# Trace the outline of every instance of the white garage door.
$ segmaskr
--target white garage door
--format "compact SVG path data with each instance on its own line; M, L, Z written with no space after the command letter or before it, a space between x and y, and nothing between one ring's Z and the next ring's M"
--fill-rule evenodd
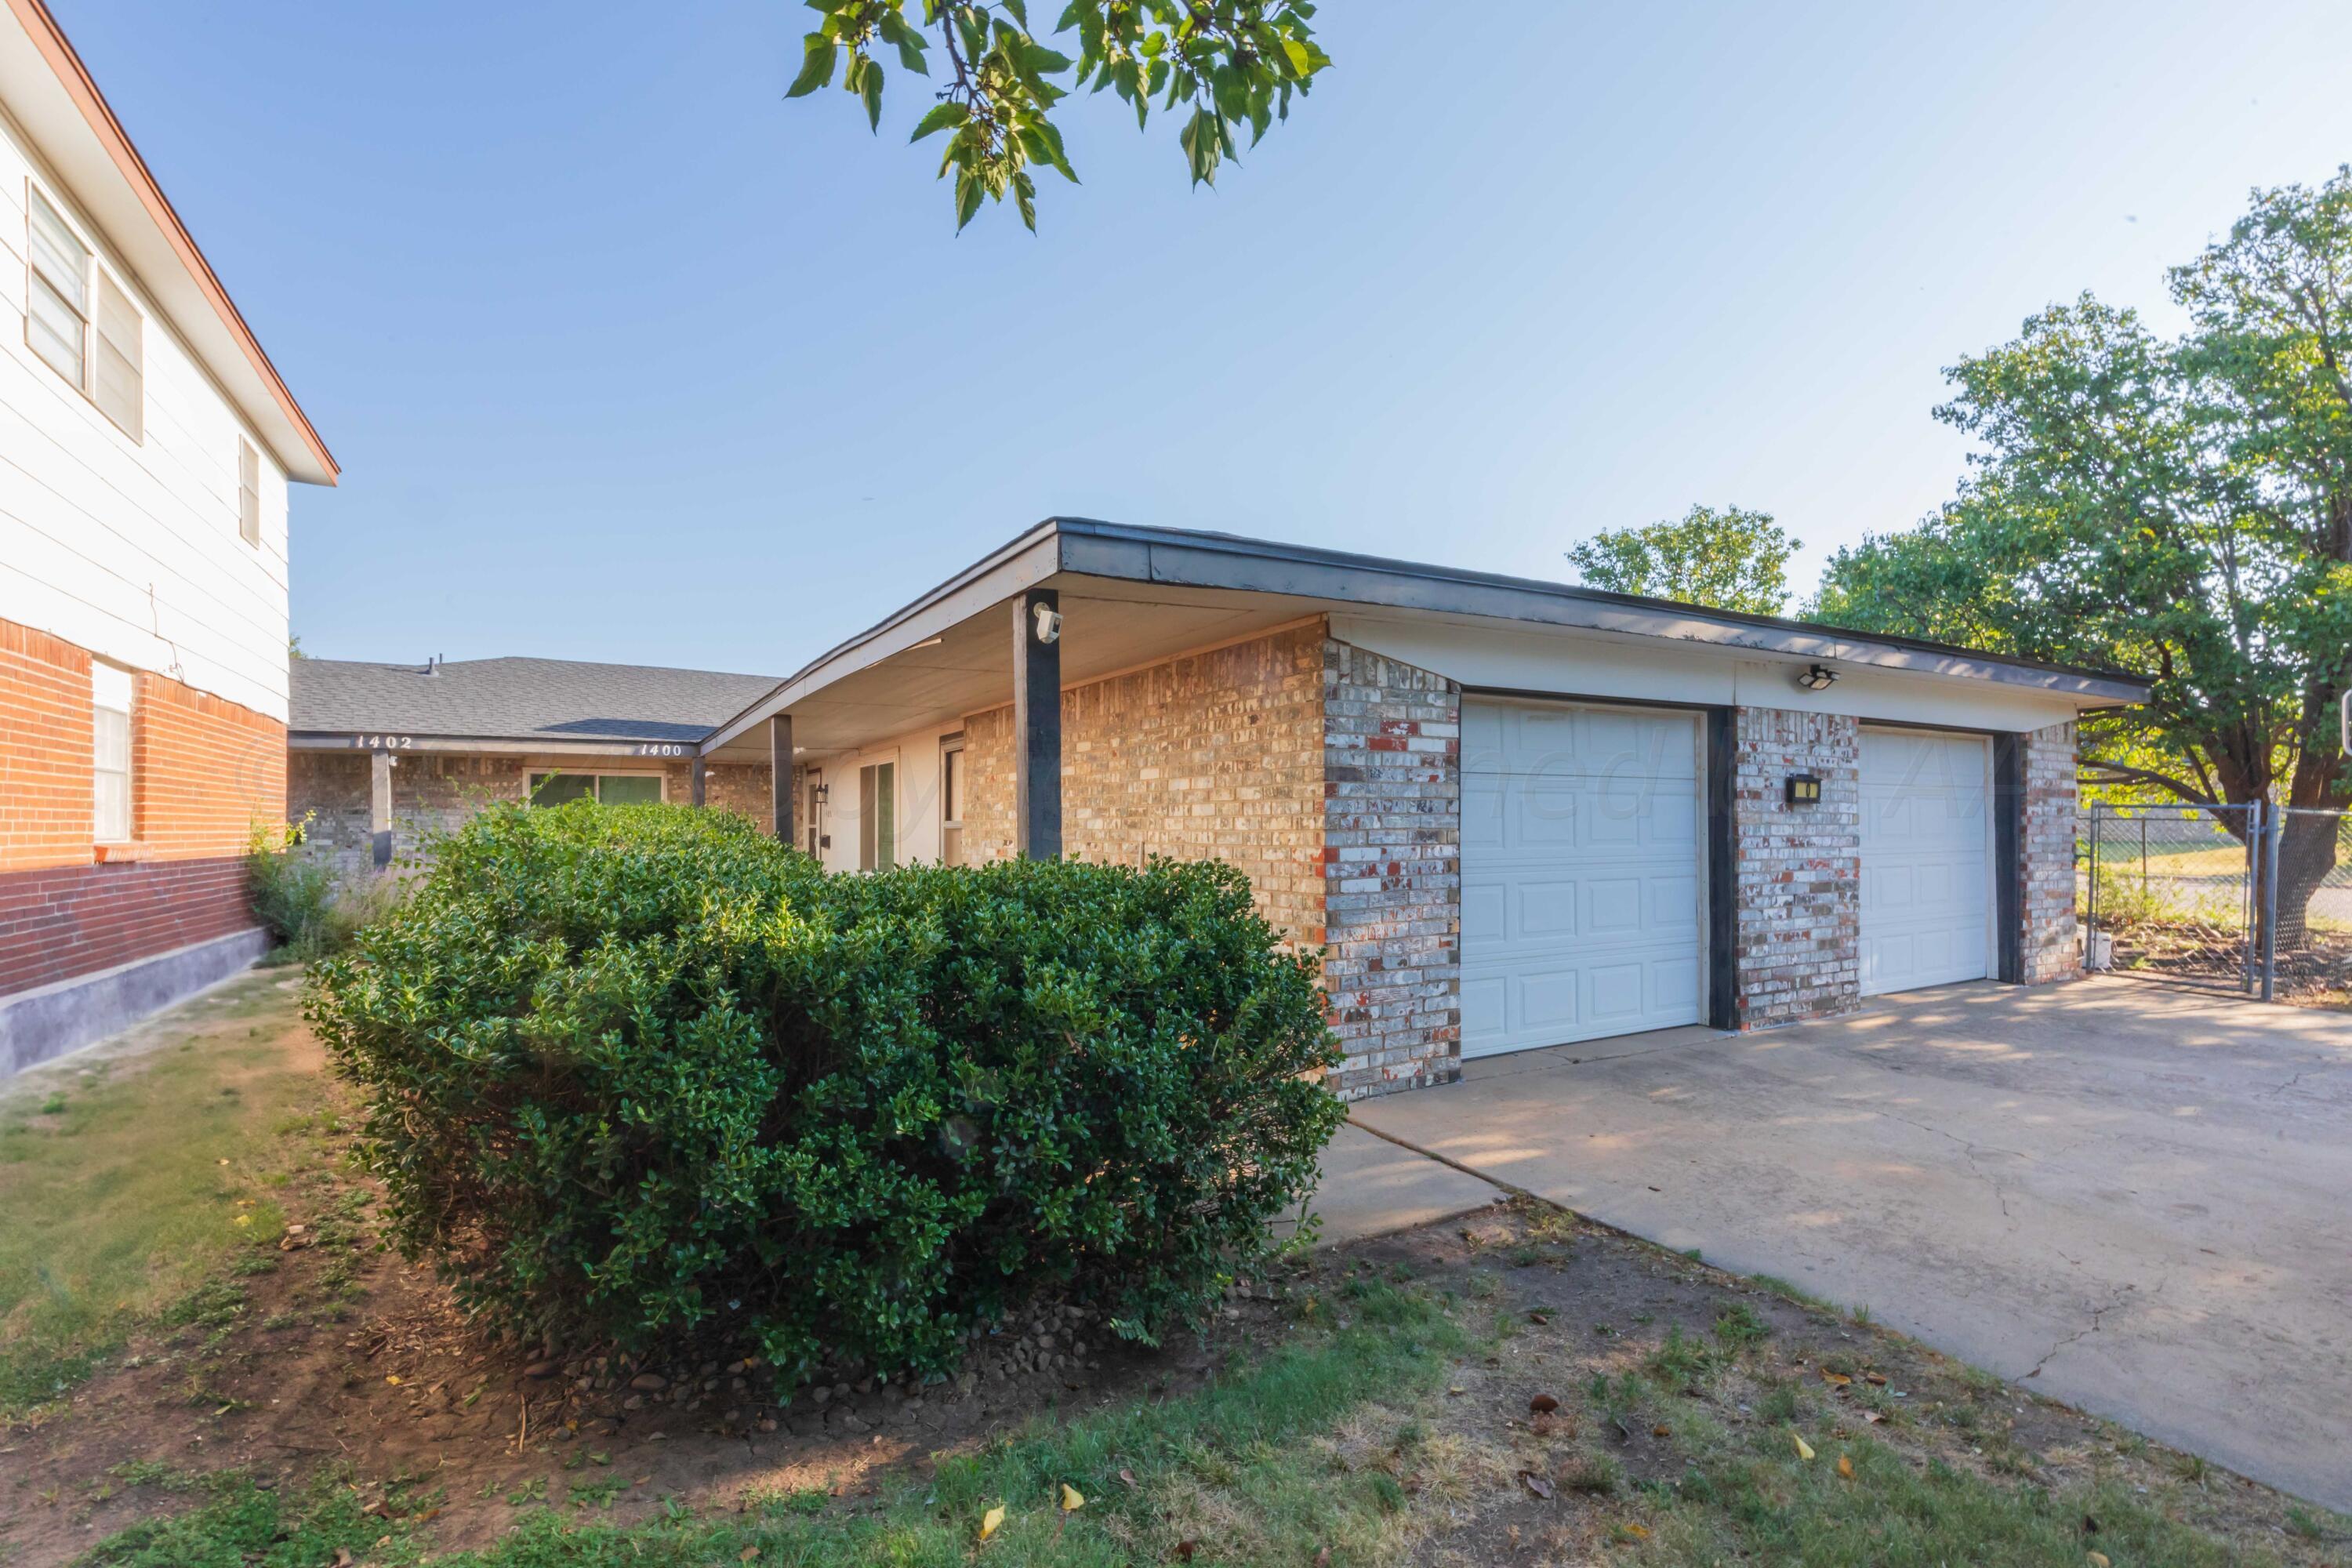
M1702 741L1696 715L1474 698L1464 703L1462 840L1462 1026L1464 1055L1480 1056L1700 1021L1702 1011Z
M1861 833L1860 989L1864 995L1983 977L1990 973L1992 875L1990 800L1990 744L1984 737L1864 729L1861 734L1862 829Z

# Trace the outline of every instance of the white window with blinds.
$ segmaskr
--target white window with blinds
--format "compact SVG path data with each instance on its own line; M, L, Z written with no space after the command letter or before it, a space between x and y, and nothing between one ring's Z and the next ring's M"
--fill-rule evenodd
M860 768L859 824L859 869L864 870L887 869L897 865L895 763L884 763Z
M39 356L80 390L87 385L92 254L38 190L27 188L28 274L26 340Z
M41 191L27 184L27 272L26 340L34 352L91 401L135 442L143 440L143 318L122 287L97 263L93 253Z
M962 838L965 794L965 742L961 733L943 740L941 753L941 863L951 867L963 865Z
M131 727L134 680L131 671L94 661L92 668L93 749L93 840L103 845L131 841L133 822Z
M240 538L249 545L258 546L260 539L259 493L259 459L257 451L250 442L240 436L237 444L238 483L238 517Z

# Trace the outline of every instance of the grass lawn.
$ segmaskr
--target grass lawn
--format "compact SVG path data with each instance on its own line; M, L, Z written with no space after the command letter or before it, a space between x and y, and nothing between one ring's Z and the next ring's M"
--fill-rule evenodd
M317 1159L317 1137L331 1129L331 1092L320 1075L320 1058L281 985L291 971L263 972L205 996L119 1042L0 1082L0 1420L21 1416L71 1388L120 1347L139 1324L218 1310L224 1262L255 1237L277 1238L285 1223L278 1196L294 1173Z
M1318 1253L1228 1308L1210 1337L1006 1383L858 1391L811 1412L758 1405L756 1392L642 1409L601 1405L464 1334L430 1279L365 1246L362 1185L341 1167L336 1097L274 981L261 977L180 1015L143 1046L0 1089L0 1250L9 1373L26 1386L0 1429L0 1563L9 1568L320 1568L341 1563L508 1568L1013 1563L1830 1565L2319 1564L2352 1563L2352 1526L2015 1388L1767 1281L1743 1280L1534 1204Z

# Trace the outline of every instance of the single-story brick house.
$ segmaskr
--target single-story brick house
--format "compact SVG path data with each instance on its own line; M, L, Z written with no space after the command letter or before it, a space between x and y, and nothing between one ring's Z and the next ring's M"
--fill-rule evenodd
M448 828L487 803L529 799L550 805L585 795L608 801L679 801L731 810L765 824L772 817L769 764L764 755L706 763L698 746L716 725L777 685L773 677L525 658L400 665L303 658L292 662L287 778L288 819L305 822L310 849L352 869L408 857L426 832Z
M1467 1058L1686 1024L1747 1028L1843 1012L1874 994L1984 977L2026 984L2074 977L2074 723L2084 710L2142 700L2145 679L1565 585L1209 533L1054 519L1039 525L745 704L695 747L709 767L789 766L793 786L773 796L773 827L841 868L1054 852L1128 861L1153 853L1226 858L1248 872L1263 913L1300 945L1322 949L1335 1027L1349 1056L1335 1087L1350 1098L1451 1080Z

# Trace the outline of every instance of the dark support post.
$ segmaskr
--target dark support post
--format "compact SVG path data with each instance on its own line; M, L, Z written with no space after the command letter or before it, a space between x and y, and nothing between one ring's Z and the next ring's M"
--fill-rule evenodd
M1058 595L1054 590L1033 590L1013 598L1014 659L1013 664L1016 852L1025 858L1056 858L1062 854L1061 698Z
M707 803L706 761L698 752L692 760L690 773L690 799L692 806L702 809Z
M2014 984L2026 981L2023 858L2025 848L2026 780L2024 736L2003 732L1993 737L1997 944L1995 970L1997 980Z
M1706 718L1708 912L1709 1022L1714 1028L1728 1030L1738 1027L1738 977L1736 773L1737 754L1735 715L1731 708L1710 709Z
M392 773L394 759L389 752L379 750L371 753L371 825L373 866L380 871L391 864L393 842Z
M2262 916L2262 966L2260 997L2265 1004L2274 1000L2275 957L2275 935L2281 847L2287 819L2287 809L2273 808L2266 813L2261 842L2264 845Z
M772 772L771 778L773 833L778 842L790 847L794 841L793 772L794 752L792 717L788 714L777 714L770 720Z

